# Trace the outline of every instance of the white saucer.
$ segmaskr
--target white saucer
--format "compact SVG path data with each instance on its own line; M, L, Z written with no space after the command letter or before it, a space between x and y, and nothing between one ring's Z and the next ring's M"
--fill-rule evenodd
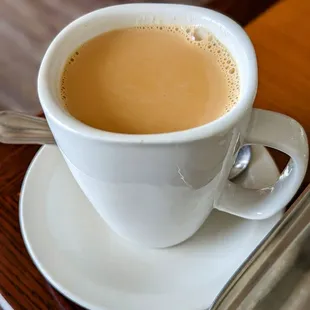
M87 200L74 180L56 146L45 146L39 151L29 168L24 181L20 201L20 221L22 233L26 246L36 266L48 281L58 290L68 298L89 309L128 310L205 310L212 302L221 289L240 265L281 217L281 213L267 220L259 221L244 220L215 210L200 230L194 237L180 245L168 249L158 250L143 249L130 244L111 232ZM278 176L278 171L268 152L262 147L255 147L251 165L242 182L249 187L262 187L274 183Z

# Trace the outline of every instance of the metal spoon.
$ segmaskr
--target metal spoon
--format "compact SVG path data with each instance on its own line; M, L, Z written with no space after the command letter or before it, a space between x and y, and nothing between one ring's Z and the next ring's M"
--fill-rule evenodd
M19 112L11 111L0 111L0 142L10 144L55 144L54 138L45 119L40 117L30 116ZM244 145L240 150L233 166L230 172L229 178L230 180L234 179L242 173L247 167L251 158L251 147L248 145Z
M243 145L245 146L241 147L237 155L236 159L232 168L229 175L229 179L232 180L236 178L244 171L245 171L248 166L250 162L252 153L251 146L249 145Z
M30 116L19 112L11 111L0 111L0 142L10 144L55 144L54 138L45 119L40 117Z

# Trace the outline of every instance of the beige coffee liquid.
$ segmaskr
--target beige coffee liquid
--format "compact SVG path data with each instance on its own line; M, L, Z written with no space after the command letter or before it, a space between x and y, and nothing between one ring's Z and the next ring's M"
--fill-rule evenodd
M205 31L203 35L196 36L199 29L174 26L149 26L110 31L88 41L76 50L68 60L63 72L61 86L61 95L64 103L70 114L87 125L110 132L134 134L145 134L171 132L183 130L199 126L215 120L231 109L238 100L239 92L239 79L236 65L228 51L214 36Z

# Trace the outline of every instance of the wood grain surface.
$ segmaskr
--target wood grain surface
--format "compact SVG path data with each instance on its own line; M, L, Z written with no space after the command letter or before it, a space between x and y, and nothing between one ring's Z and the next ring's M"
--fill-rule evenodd
M306 0L284 0L257 19L246 28L255 45L259 61L259 89L255 106L284 113L297 119L305 127L309 138L310 132L310 41L306 38L310 38L310 2ZM25 248L21 237L18 219L18 207L19 193L23 177L28 165L38 148L37 146L22 146L0 145L0 308L6 309L3 299L15 310L22 309L30 310L34 309L81 309L52 288L40 274L34 266ZM84 12L103 5L100 1L69 0L65 1L56 0L52 1L30 0L3 0L1 5L10 3L0 13L7 16L12 13L13 6L18 7L18 15L9 17L15 22L5 24L3 29L3 20L1 16L1 34L5 33L6 39L9 44L4 47L10 55L10 61L17 62L9 67L2 58L0 76L1 87L6 87L11 91L1 94L0 100L10 100L17 103L21 101L31 103L36 97L35 84L24 85L22 81L34 79L37 73L32 67L37 65L48 42L42 41L42 37L52 38L68 21ZM34 16L35 29L24 22L29 11L29 5L34 7L33 2L38 10L32 12L43 12ZM29 52L24 63L20 63L24 56L22 48L27 48ZM7 31L11 31L19 41L14 42ZM283 158L276 153L276 160L283 165ZM309 169L304 186L310 182ZM17 26L24 28L24 32L18 33ZM11 80L6 80L8 72ZM62 8L61 12L57 11L58 6ZM23 78L18 79L14 80L14 76Z

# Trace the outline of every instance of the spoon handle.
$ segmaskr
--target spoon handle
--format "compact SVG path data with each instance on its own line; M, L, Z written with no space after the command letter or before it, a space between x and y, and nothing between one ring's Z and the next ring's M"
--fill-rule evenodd
M13 111L0 111L0 143L17 144L55 144L54 138L50 130L46 120L44 118L26 115L22 113Z

